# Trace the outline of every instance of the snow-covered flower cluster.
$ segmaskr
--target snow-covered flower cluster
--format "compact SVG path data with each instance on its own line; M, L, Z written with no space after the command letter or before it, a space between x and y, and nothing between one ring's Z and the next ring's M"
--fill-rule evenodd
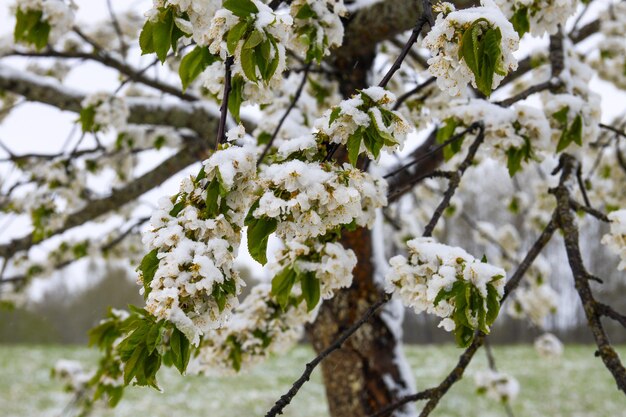
M34 230L34 237L36 241L43 239L49 232L60 228L70 213L81 208L85 204L86 177L85 171L70 159L58 157L44 162L37 158L22 161L21 169L31 174L29 179L36 187L28 187L28 192L24 193L19 199L14 199L8 210L25 213L30 213L32 223Z
M602 244L606 245L611 251L619 256L621 260L620 264L618 266L618 270L626 270L626 209L622 209L609 213L608 217L611 222L610 227L610 232L602 237Z
M220 7L222 2L217 0L153 0L153 8L146 13L146 17L152 20L157 19L159 9L173 7L176 11L174 22L179 29L186 34L192 36L193 40L199 45L205 46L209 44L209 35L213 17Z
M90 380L93 376L93 371L86 371L81 363L76 361L64 359L60 359L55 364L51 372L51 376L62 381L65 385L67 391L78 392L85 390Z
M519 382L513 377L503 373L491 370L484 370L476 373L474 377L477 388L477 392L480 394L486 394L489 398L505 403L513 401L518 396L520 389Z
M442 110L440 116L446 123L455 126L455 131L459 132L479 119L483 122L485 139L483 151L501 161L505 161L509 166L509 170L513 175L521 166L522 162L540 159L546 152L552 152L549 148L551 136L550 126L543 111L530 106L520 105L505 107L490 103L484 100L471 99L460 103L456 103Z
M557 92L544 91L541 95L544 111L552 129L552 140L556 145L557 152L564 150L573 142L580 146L584 143L595 142L600 130L598 124L601 118L601 103L600 96L588 87L594 74L593 70L581 57L575 49L570 40L564 39L563 43L564 55L564 67L558 78L562 85L561 89ZM550 65L546 63L538 68L533 75L533 83L550 80L552 76ZM567 152L574 152L571 146Z
M258 201L258 206L251 214L256 218L280 219L276 231L278 236L287 241L295 239L303 240L325 235L338 227L351 224L371 227L375 219L376 209L386 205L386 183L381 177L358 170L347 164L342 167L329 163L307 162L294 159L283 163L277 163L266 167L259 175L259 182L264 192Z
M152 250L144 259L140 267L146 298L146 310L158 318L169 320L194 344L198 345L200 336L208 330L221 326L237 303L237 296L243 283L232 265L240 240L240 231L252 197L256 167L254 153L245 148L227 145L222 149L217 151L203 164L203 168L197 178L184 178L178 194L171 199L163 198L157 211L152 216L151 222L153 229L144 234L144 242Z
M38 20L37 27L28 27L26 31L49 31L48 42L53 43L66 33L71 31L74 20L74 6L72 1L60 0L16 0L14 6L15 10L18 15L18 22L20 18L19 14L25 15L31 13L40 14ZM28 24L32 25L32 21Z
M307 62L314 60L321 62L322 58L330 53L330 49L342 45L344 33L343 23L340 18L347 14L347 10L342 0L296 0L290 4L290 13L293 19L295 36L292 37L291 48L301 54Z
M257 284L238 307L234 309L232 317L229 322L228 327L209 331L205 336L200 347L195 363L191 366L195 371L204 372L213 369L230 372L248 368L275 353L282 353L293 346L302 336L304 323L314 319L316 311L308 313L305 304L295 306L291 304L283 311L276 301L271 297L271 286L267 284Z
M122 97L112 96L107 93L102 92L93 94L86 97L81 103L80 121L85 132L90 131L94 132L99 131L105 131L110 127L118 130L122 130L126 127L129 111L126 101Z
M318 141L346 145L353 166L358 155L366 151L369 158L377 159L381 150L391 152L396 150L403 144L406 133L411 129L400 113L392 110L396 100L395 95L380 87L370 87L360 91L349 99L344 100L337 106L329 110L315 122Z
M400 298L405 305L414 309L416 313L426 312L443 318L439 325L448 331L454 331L460 345L468 345L476 329L488 332L499 311L499 301L503 294L506 273L503 269L478 260L461 248L449 246L435 242L432 238L417 238L407 242L409 258L399 255L390 259L391 268L386 276L386 291Z
M556 312L558 305L558 295L554 289L548 284L547 280L551 272L550 264L542 257L538 257L529 271L527 281L527 285L517 288L512 299L508 305L507 311L513 318L528 318L538 327L543 327L544 319L551 314Z
M573 0L494 0L496 5L501 9L506 17L510 19L517 30L521 34L528 32L535 36L542 36L546 33L553 35L558 32L559 25L564 26L568 18L576 12L577 1Z
M612 83L619 88L626 89L626 46L623 37L626 32L626 3L622 2L611 3L608 9L602 12L600 16L600 32L605 36L598 45L599 49L599 57L591 61L592 65L597 72L599 76Z
M541 357L548 358L557 358L563 355L564 348L563 343L554 335L550 333L545 333L540 336L534 341L534 347L537 352Z
M289 41L288 37L291 32L292 19L289 15L278 14L259 0L244 0L241 7L236 9L225 4L223 8L216 11L209 32L209 49L212 54L218 55L225 59L229 55L234 55L233 75L239 75L255 84L262 79L266 84L273 80L277 83L282 79L282 73L285 68L285 46Z
M96 172L105 168L109 168L114 169L118 183L125 183L133 178L133 174L136 167L138 159L137 155L140 150L154 149L159 150L166 148L177 148L182 142L181 134L176 129L164 126L157 126L129 124L119 130L116 139L108 148L108 153L107 151L103 157L90 161L89 171Z
M276 148L282 147L281 155L277 156L278 160L283 160L293 154L306 148L310 158L317 152L315 145L315 138L311 132L315 120L328 108L338 104L341 98L338 92L338 84L316 74L308 74L306 83L295 105L283 123L273 143ZM259 120L256 128L251 135L258 138L259 143L265 143L271 137L280 121L293 100L302 81L302 74L292 72L284 78L279 87L272 90L274 98L264 106L264 117ZM216 87L221 89L221 84Z
M430 74L436 77L438 86L452 96L458 96L465 92L466 86L470 83L487 95L493 89L499 85L504 76L517 68L517 60L512 53L518 49L519 37L511 24L496 5L488 1L483 1L484 6L438 14L435 25L423 40L423 46L429 50L433 56L428 60ZM479 49L484 51L485 56L476 56ZM485 62L490 62L492 67L488 68ZM448 10L454 10L453 6L449 5Z
M350 287L353 277L352 272L357 263L357 258L352 250L344 248L340 243L334 242L322 243L318 241L303 243L294 240L286 243L286 247L276 254L276 262L269 265L269 269L276 275L286 269L291 269L300 274L313 273L319 283L321 299L331 299L337 289Z

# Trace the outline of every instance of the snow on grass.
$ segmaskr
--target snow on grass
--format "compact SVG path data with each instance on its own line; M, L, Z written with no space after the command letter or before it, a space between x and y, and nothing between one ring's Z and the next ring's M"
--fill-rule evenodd
M240 417L263 416L271 406L291 385L313 353L308 347L301 346L285 356L273 359L248 373L233 377L213 376L181 376L168 368L158 376L164 393L136 387L128 389L123 400L116 410L98 410L94 415L100 417L133 417L146 414L148 409L150 417ZM626 417L626 401L599 359L593 357L594 347L567 345L562 358L555 360L541 359L531 346L496 346L494 350L499 370L515 377L521 384L520 395L512 405L516 416L584 417ZM63 358L96 363L97 352L81 347L54 347L0 346L0 417L57 417L70 400L69 394L64 393L59 383L50 379L50 369L58 359ZM475 397L474 373L487 367L484 352L480 350L467 371L466 378L453 387L432 416L437 417L500 417L504 415L503 406L484 397ZM453 367L462 351L452 346L406 346L406 353L419 389L436 385ZM312 379L283 414L288 417L321 417L327 415L320 373L316 370ZM626 347L619 347L621 357L626 357Z

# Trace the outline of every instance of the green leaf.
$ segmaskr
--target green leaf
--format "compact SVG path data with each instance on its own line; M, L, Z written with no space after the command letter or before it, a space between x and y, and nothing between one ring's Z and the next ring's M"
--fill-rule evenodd
M32 45L38 50L45 48L48 43L49 35L51 30L51 26L47 21L43 20L43 12L40 10L28 10L24 11L19 7L16 12L16 24L14 28L14 41L17 43L24 43Z
M341 108L337 106L332 110L329 118L329 128L333 123L337 118L338 118L341 113Z
M484 33L479 50L480 70L475 76L478 89L488 97L491 93L493 82L494 74L507 75L499 69L501 58L501 33L499 28L494 29L490 28Z
M180 212L184 209L185 205L185 201L179 201L179 202L175 204L171 210L170 209L169 215L173 217L177 217Z
M459 50L459 59L463 59L470 70L475 74L478 72L478 33L481 29L476 21L462 34Z
M490 27L483 31L482 27L484 22L488 22L483 18L477 20L463 33L459 50L459 59L463 59L468 67L473 73L478 90L488 97L490 95L492 87L494 74L506 75L505 69L502 66L501 40L502 36L499 28L492 28Z
M296 19L304 19L313 18L317 17L317 15L312 9L308 3L305 3L298 11L295 16Z
M183 91L185 91L192 82L211 64L218 60L218 58L210 53L207 47L196 46L196 47L182 59L179 69L179 75L182 83Z
M124 384L128 385L137 373L141 365L142 359L145 353L145 349L142 345L133 350L132 354L124 366Z
M582 139L583 123L582 118L579 113L575 118L570 127L568 133L570 137L570 142L572 141L578 145L582 147Z
M161 14L158 22L154 24L153 34L152 32L154 51L162 64L166 60L171 44L173 28L175 26L172 13L170 9L166 12Z
M150 284L158 268L159 264L159 259L157 256L158 252L156 248L145 255L137 269L141 272L142 276L142 280L144 288L144 298L146 298L151 290Z
M268 239L271 234L276 231L277 225L278 223L276 219L270 218L264 218L258 219L254 218L249 221L246 218L248 246L248 249L252 258L263 265L267 264L267 259L266 255L267 249Z
M276 56L270 61L269 65L263 75L263 79L266 81L269 81L275 73L279 63L279 57L277 53Z
M493 324L499 313L500 307L500 298L498 292L492 284L487 284L487 304L486 323L489 327Z
M320 299L320 280L316 277L315 272L309 271L299 275L303 297L307 304L307 308L309 312L313 310L317 305Z
M526 33L530 32L530 26L528 14L528 7L522 7L517 9L511 18L511 22L515 30L518 34L520 38Z
M140 34L139 40L140 48L142 52L142 55L153 53L155 50L153 40L153 35L154 31L155 23L149 20L147 20L144 25L142 30Z
M231 28L227 35L226 39L228 52L233 55L236 49L238 43L247 31L248 27L248 21L241 21L237 24L232 28Z
M264 36L263 35L259 30L255 29L251 33L245 42L243 46L243 49L253 49L258 45L264 40Z
M96 111L93 105L81 109L79 116L79 121L81 125L82 132L94 132L98 131L100 127L95 122Z
M558 111L552 114L552 117L559 123L562 128L566 128L568 123L568 120L569 106L565 106Z
M231 11L235 16L242 17L246 17L252 14L258 13L259 11L255 4L250 0L225 0L223 3L223 7Z
M190 357L190 345L189 341L186 337L181 331L176 328L174 328L170 337L170 349L172 353L172 359L174 366L178 369L181 374L183 374L188 364Z
M275 276L272 281L272 288L271 293L276 299L276 300L283 310L284 310L288 303L292 288L296 281L297 275L295 271L291 267L287 267Z
M268 132L264 131L260 133L257 138L257 144L260 145L265 145L269 143L271 139L272 135Z
M365 148L373 155L374 159L378 158L380 154L380 150L382 149L384 142L383 138L371 130L376 128L371 124L364 130L363 134L364 144Z
M220 195L220 185L217 176L215 176L208 185L207 190L207 194L205 202L206 206L205 213L208 218L215 218L219 215L220 211L219 203Z
M356 167L358 161L358 157L360 153L360 147L363 135L362 131L362 127L359 127L353 134L349 136L348 140L346 145L348 150L348 157L349 161L352 166Z
M240 109L243 99L243 90L245 83L244 78L240 76L236 76L232 78L231 86L231 90L229 94L228 109L231 114L237 123L241 122L240 121Z
M146 345L148 352L148 354L152 354L161 341L161 332L162 324L158 323L154 323L150 328L147 334L146 339Z
M254 50L250 49L243 49L241 52L241 65L245 75L251 82L257 82L258 80L256 74L256 66Z
M513 177L521 168L522 162L524 155L523 149L515 148L509 148L507 151L507 166L510 177Z

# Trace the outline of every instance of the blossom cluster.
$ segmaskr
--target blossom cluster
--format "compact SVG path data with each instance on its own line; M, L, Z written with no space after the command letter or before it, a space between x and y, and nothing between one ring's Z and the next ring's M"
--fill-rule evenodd
M520 388L519 383L516 379L506 374L492 370L484 370L476 373L474 377L478 393L482 394L486 394L489 398L506 403L515 400L519 393Z
M177 27L186 34L192 36L193 40L199 45L205 46L209 44L209 35L213 17L217 11L221 6L221 1L213 0L154 0L152 9L145 13L148 19L158 19L158 10L170 7L175 8L177 17L173 20Z
M386 205L386 182L378 176L360 171L347 164L342 167L330 163L306 162L296 159L268 166L259 175L259 182L264 192L258 201L258 206L251 214L256 218L280 219L276 231L279 237L289 241L297 238L303 240L324 235L338 227L351 224L371 227L375 219L376 209Z
M550 333L545 333L540 336L534 341L534 347L537 352L541 357L548 358L557 358L562 356L564 348L563 343L554 335Z
M144 242L152 250L144 259L140 268L146 296L146 310L159 319L165 319L173 323L193 344L198 345L200 336L208 330L218 327L228 318L233 307L238 303L237 296L243 283L232 266L240 240L240 232L250 201L250 188L255 186L252 180L256 173L254 154L245 148L227 145L204 162L203 168L197 178L184 178L178 194L171 199L161 199L159 208L150 219L153 229L144 234Z
M41 13L38 20L42 23L50 26L46 28L42 27L39 29L49 31L48 42L53 43L63 35L71 31L74 20L74 11L73 2L69 2L65 0L16 0L14 7L18 14L36 13L37 14ZM29 28L29 30L37 30L37 28Z
M519 25L515 28L522 34L528 30L533 36L542 36L546 33L553 35L557 33L560 26L564 26L568 18L576 12L577 1L573 0L516 0L512 1L502 0L495 0L495 4L500 8L506 17L513 21L514 26Z
M123 98L109 95L108 93L96 93L86 97L81 103L82 108L80 117L83 131L90 131L94 132L101 131L105 131L110 127L120 130L126 127L129 111L126 102Z
M360 91L349 99L344 100L337 106L329 110L315 122L317 140L321 142L346 145L354 166L357 156L365 151L370 158L377 159L381 150L392 152L396 150L403 144L406 133L410 130L409 125L400 114L392 109L396 100L395 95L380 87L370 87Z
M357 263L357 258L352 250L344 248L339 242L328 242L324 243L317 241L303 243L296 240L286 242L285 247L275 255L276 261L269 265L269 270L277 274L281 271L288 268L298 272L298 274L313 273L320 286L321 299L330 299L338 289L350 287L353 277L352 272Z
M290 13L293 19L295 35L292 39L290 45L293 50L299 52L309 62L315 59L320 63L324 56L328 55L331 48L341 46L344 34L344 28L341 19L348 13L343 0L296 0L290 4Z
M446 124L454 126L455 130L449 133L454 133L468 127L477 120L482 120L484 127L484 151L499 160L504 161L509 165L509 171L513 174L521 167L521 163L539 159L546 154L550 154L554 150L550 149L551 131L549 123L543 111L530 106L520 105L505 107L490 103L484 100L471 99L467 101L456 102L441 111L440 117L444 120Z
M618 270L626 270L626 209L622 209L609 213L608 217L611 222L610 227L610 232L602 237L602 244L606 245L612 252L619 255L621 261L618 266Z
M554 289L549 285L547 280L550 275L551 269L547 261L542 257L538 257L531 268L528 273L527 284L516 289L513 298L508 306L507 312L514 318L528 318L538 327L543 327L544 320L547 316L556 312L558 305L558 295Z
M93 376L93 372L86 371L81 363L76 361L64 359L60 359L55 364L51 372L51 376L63 382L67 391L78 392L85 390L90 380Z
M600 31L604 36L603 40L599 43L599 58L592 61L592 65L597 72L599 76L612 83L619 88L626 89L626 47L623 40L623 35L626 30L626 3L622 2L617 2L610 5L608 9L602 12L600 18Z
M271 286L267 284L257 284L251 292L234 311L227 327L213 330L206 333L192 368L196 372L204 372L215 369L225 372L237 371L248 368L271 355L277 353L282 353L293 346L302 336L304 324L315 317L315 312L309 313L302 303L298 306L291 304L284 311L271 296Z
M226 5L215 12L208 36L208 45L210 53L218 55L224 60L229 55L234 55L233 75L239 75L256 84L260 78L267 83L272 79L278 83L285 68L285 46L288 41L292 20L289 15L278 14L259 0L245 0L246 11L230 9ZM263 66L258 62L263 61Z
M564 55L564 67L558 78L563 85L558 92L544 91L541 95L544 111L552 129L552 140L556 145L557 152L561 152L573 142L580 146L584 143L594 142L599 133L598 124L601 118L600 96L588 87L594 74L592 69L575 50L574 46L570 40L564 39L563 43ZM535 72L533 82L549 81L552 77L550 64L546 64L539 67ZM570 146L567 152L574 152Z
M496 317L499 309L499 301L504 292L505 270L476 259L461 248L449 246L435 242L432 238L417 238L407 242L409 258L399 255L390 259L391 268L386 276L386 291L400 298L405 305L414 309L416 313L426 312L443 318L439 325L448 331L454 331L459 344L465 345L470 342L475 328L487 332L491 324Z
M493 4L456 11L452 5L448 4L446 12L440 13L437 17L435 25L423 40L423 46L429 50L433 56L428 60L430 74L436 77L438 86L452 96L464 94L466 86L470 83L476 88L483 90L480 85L484 76L488 83L485 87L490 91L498 86L507 73L517 68L517 60L512 53L518 49L519 37L511 24L498 8ZM474 42L484 42L489 34L490 39L490 49L484 48L489 53L495 55L489 57L494 65L487 73L483 74L477 65L476 58L470 59L480 47Z

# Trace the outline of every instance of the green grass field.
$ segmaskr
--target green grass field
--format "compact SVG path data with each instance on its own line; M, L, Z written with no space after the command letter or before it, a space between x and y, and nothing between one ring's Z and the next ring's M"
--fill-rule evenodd
M123 400L115 410L98 410L94 415L110 417L234 417L263 416L277 398L288 389L293 381L302 371L304 363L314 355L307 347L299 347L287 356L274 359L246 374L232 377L214 376L194 376L182 377L169 368L161 372L159 380L164 392L135 387L128 389ZM558 361L541 359L530 346L495 347L494 352L500 370L515 376L521 384L521 393L512 405L516 417L626 417L626 397L618 392L612 378L599 359L593 356L594 349L590 346L567 346L563 357ZM98 352L78 347L54 347L0 346L0 417L20 417L61 416L71 397L62 391L59 383L50 379L50 369L59 358L79 360L94 364ZM432 415L440 417L479 417L506 416L502 405L486 398L474 396L473 373L488 366L482 350L469 367L465 379L456 384ZM422 389L437 384L454 365L461 350L451 346L414 346L407 348L407 355L415 376L417 387ZM327 415L323 387L317 370L313 380L307 384L286 411L285 416L311 417ZM626 359L626 346L618 349L622 357Z

